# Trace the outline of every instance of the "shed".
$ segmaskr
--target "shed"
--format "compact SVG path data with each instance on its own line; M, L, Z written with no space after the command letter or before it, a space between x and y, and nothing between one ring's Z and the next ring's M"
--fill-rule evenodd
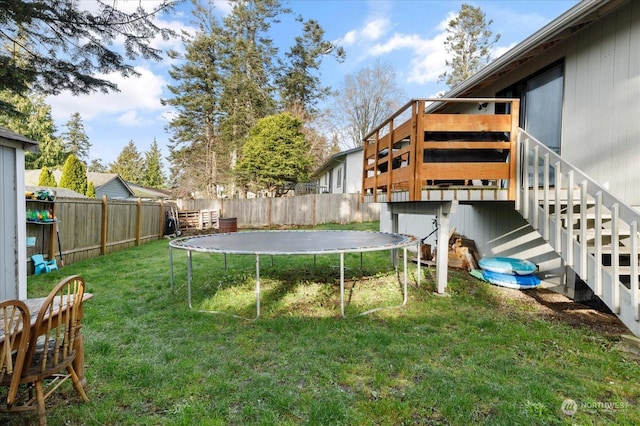
M316 181L319 192L324 193L339 194L348 193L359 193L361 188L362 147L357 147L352 149L347 150L336 153L326 161L313 173L312 178Z
M36 150L37 142L13 132L0 126L0 202L3 206L0 210L0 260L0 300L17 298L24 299L27 295L27 267L24 261L26 254L26 211L24 189L24 154L26 150Z

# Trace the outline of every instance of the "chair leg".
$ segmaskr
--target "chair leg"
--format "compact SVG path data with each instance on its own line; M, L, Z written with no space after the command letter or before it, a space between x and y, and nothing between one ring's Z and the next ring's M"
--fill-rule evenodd
M73 386L76 391L83 401L88 402L89 400L80 381L80 380L75 371L72 365L69 365L67 368L68 373L70 374Z
M38 381L35 383L36 391L36 398L37 410L39 421L39 426L46 426L47 422L46 419L45 404L45 400L43 386L42 381Z

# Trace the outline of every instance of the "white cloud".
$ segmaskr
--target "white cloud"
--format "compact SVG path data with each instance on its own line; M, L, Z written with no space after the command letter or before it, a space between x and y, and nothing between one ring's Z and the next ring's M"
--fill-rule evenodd
M137 72L141 73L140 77L125 78L119 75L99 76L108 79L118 85L120 92L113 92L108 94L98 93L80 96L73 96L69 91L47 99L47 103L52 106L52 115L55 120L66 122L74 112L79 112L84 121L88 121L100 115L109 114L121 115L127 113L135 112L139 113L157 111L164 109L160 102L163 88L167 82L161 77L152 73L148 68L136 67ZM125 120L130 125L134 124L130 121Z
M390 26L389 20L385 18L376 18L366 23L363 27L347 32L340 42L343 46L348 46L377 40L385 34Z

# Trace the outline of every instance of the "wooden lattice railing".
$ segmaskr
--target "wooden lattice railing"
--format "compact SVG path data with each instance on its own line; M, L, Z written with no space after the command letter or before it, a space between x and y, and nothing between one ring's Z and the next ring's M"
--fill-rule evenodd
M433 199L434 190L439 191L439 199L458 199L459 191L504 192L502 199L515 200L516 153L515 149L518 129L519 99L490 98L442 99L411 100L364 138L362 193L363 201L381 202L394 201L421 201Z

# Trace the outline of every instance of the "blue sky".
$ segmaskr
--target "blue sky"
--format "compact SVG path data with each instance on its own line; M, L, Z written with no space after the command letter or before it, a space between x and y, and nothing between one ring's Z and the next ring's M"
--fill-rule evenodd
M320 74L323 84L337 89L344 80L345 75L357 72L379 58L394 65L400 87L404 89L407 99L431 97L446 89L445 83L437 83L438 77L444 70L446 55L443 44L446 24L463 2L481 7L487 18L493 20L492 31L502 35L493 56L498 56L532 34L576 4L577 0L545 0L523 1L497 0L477 1L395 0L291 0L286 5L305 18L317 20L325 30L327 39L340 43L346 50L347 60L339 64L329 57L324 61ZM67 129L63 126L74 112L79 112L92 145L89 153L90 159L100 159L104 165L114 161L127 143L132 139L142 155L156 139L164 156L168 155L167 145L169 137L165 130L171 111L161 105L160 99L168 97L167 84L174 84L166 73L172 63L167 59L161 62L136 61L141 77L125 79L115 74L107 77L118 84L121 92L109 94L95 94L78 97L65 93L47 99L60 134ZM283 53L300 33L300 25L287 18L274 30L273 37ZM173 13L159 17L159 24L179 30L193 30L190 21L189 4L185 4ZM157 40L155 46L162 49L181 49L180 40L165 41ZM223 1L215 0L216 7L223 15L229 6ZM136 7L139 1L120 1L121 8ZM143 4L154 4L155 0L143 0ZM80 2L88 9L91 2Z

